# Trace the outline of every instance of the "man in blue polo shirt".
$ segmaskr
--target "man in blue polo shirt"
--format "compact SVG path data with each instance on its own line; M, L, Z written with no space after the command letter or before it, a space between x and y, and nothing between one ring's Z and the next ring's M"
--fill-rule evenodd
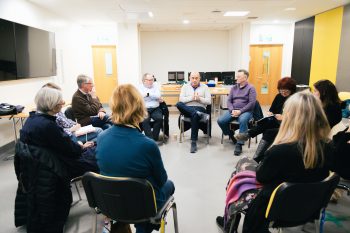
M237 119L239 123L239 133L245 133L248 129L248 121L252 118L252 114L256 101L256 91L254 87L248 83L249 72L243 69L237 70L236 80L236 84L231 88L230 93L227 100L228 112L221 116L217 119L218 124L222 130L224 135L229 135L230 138L233 139L233 132L229 128L229 124L233 119ZM244 141L237 141L234 152L234 155L239 156L242 152L242 145L244 145Z

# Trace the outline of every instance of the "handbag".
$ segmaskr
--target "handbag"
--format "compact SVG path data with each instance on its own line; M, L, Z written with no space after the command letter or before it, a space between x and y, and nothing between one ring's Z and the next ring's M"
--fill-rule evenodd
M24 108L24 106L18 105L17 106L6 103L1 103L0 106L0 116L11 115L15 115L22 112Z

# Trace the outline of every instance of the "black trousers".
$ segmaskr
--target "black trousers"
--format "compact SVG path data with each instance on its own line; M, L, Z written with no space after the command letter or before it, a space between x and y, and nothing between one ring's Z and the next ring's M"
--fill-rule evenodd
M160 130L162 126L163 121L163 117L161 109L158 107L156 108L149 108L147 109L148 113L148 117L142 122L142 127L144 131L146 136L155 140L156 141L158 140L159 136ZM154 120L153 125L153 130L152 132L151 122L151 118Z

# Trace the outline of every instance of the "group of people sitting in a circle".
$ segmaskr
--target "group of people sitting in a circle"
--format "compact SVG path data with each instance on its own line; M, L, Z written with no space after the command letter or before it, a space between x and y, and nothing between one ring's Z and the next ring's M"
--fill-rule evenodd
M62 232L68 215L71 202L70 180L90 170L107 176L122 177L134 177L147 179L152 185L155 191L157 207L161 208L168 197L174 193L175 189L173 182L169 180L156 142L159 138L159 132L163 128L165 136L169 135L168 124L164 129L163 116L168 113L153 75L146 73L143 77L141 86L137 88L130 84L119 85L113 92L110 103L111 115L107 114L95 93L92 78L80 74L77 79L78 89L72 97L72 109L76 120L68 119L61 111L65 104L60 87L53 83L45 84L35 95L36 111L31 113L20 132L20 141L16 144L15 164L16 174L19 182L16 199L15 212L15 226L26 225L28 232ZM255 88L248 83L249 73L245 70L238 70L236 79L237 84L232 87L228 99L228 113L219 117L218 123L224 134L229 136L235 143L234 155L241 155L244 141L259 134L264 134L254 157L257 161L256 178L263 186L262 190L251 204L243 226L244 232L268 232L268 224L262 214L266 208L267 199L276 185L289 180L305 182L323 180L330 170L345 174L344 164L335 159L335 149L339 157L349 151L349 129L339 133L333 138L336 148L330 138L330 129L341 120L340 101L335 87L329 80L322 80L314 84L314 94L307 92L296 92L296 82L291 78L283 78L278 83L279 94L275 98L268 113L272 120L255 128L248 129L248 122L252 117L256 99ZM191 153L197 152L197 142L201 119L208 118L205 107L211 103L211 96L207 85L200 83L200 72L190 72L190 82L182 87L177 107L182 114L191 118ZM136 224L136 233L150 232L158 227L148 223ZM227 126L232 119L237 119L239 123L239 134L235 136ZM92 124L94 131L81 135L77 135L78 128Z

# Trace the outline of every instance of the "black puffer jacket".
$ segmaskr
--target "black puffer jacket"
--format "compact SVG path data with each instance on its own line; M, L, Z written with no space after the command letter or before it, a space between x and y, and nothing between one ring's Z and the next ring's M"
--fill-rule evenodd
M29 145L20 141L16 144L15 159L15 170L18 181L18 187L15 202L15 223L16 227L24 225L27 225L27 232L34 233L59 233L63 232L63 227L67 219L72 201L72 196L69 177L66 168L60 160L58 155L51 151L40 147Z

